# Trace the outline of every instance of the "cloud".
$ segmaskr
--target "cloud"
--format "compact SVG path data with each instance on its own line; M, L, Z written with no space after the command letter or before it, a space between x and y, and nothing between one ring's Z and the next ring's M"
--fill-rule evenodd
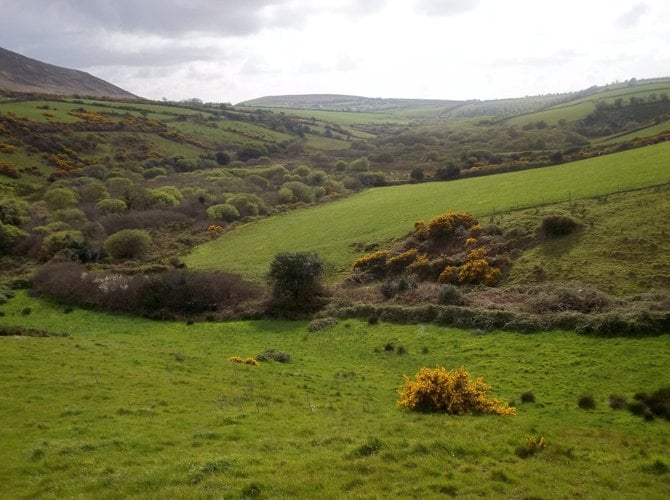
M616 23L619 27L624 28L631 28L637 25L646 14L651 10L649 6L645 3L638 3L629 10L623 14L617 19Z
M448 17L460 14L474 10L478 7L479 0L417 0L415 3L415 10L422 15L433 16Z

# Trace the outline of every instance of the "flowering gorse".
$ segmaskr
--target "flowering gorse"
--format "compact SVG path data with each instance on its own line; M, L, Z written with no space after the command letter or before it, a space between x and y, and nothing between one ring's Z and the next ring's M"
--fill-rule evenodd
M444 412L451 415L474 415L479 414L514 415L516 410L500 400L486 396L491 390L481 377L472 380L464 367L449 371L442 367L438 367L434 369L423 367L415 376L415 381L404 375L404 385L398 391L400 398L397 404L404 408L420 411L427 411Z

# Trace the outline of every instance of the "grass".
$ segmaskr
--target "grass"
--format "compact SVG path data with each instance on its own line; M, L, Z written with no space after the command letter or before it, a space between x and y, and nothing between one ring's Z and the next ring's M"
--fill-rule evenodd
M538 228L543 217L550 214L564 214L576 218L584 224L584 229L576 234L544 242L540 245L527 251L515 261L506 279L506 284L526 284L533 281L538 269L542 269L542 281L579 281L596 286L611 293L620 294L640 293L655 288L670 288L670 265L667 260L670 250L670 221L667 216L670 211L670 185L639 191L620 194L510 213L491 219L505 228L524 227L531 231Z
M276 113L284 113L288 115L308 119L315 118L316 120L344 125L365 124L382 124L386 123L397 124L409 124L410 120L394 113L353 112L304 109L283 108L277 107L269 107L268 109Z
M216 240L196 248L184 261L192 268L220 268L257 279L261 278L275 254L281 251L318 251L328 265L331 277L343 276L359 253L355 245L383 242L410 232L416 220L429 218L449 210L468 210L479 216L517 208L570 199L575 200L614 192L623 189L668 182L667 159L670 154L670 144L664 144L547 168L447 182L397 186L373 189L336 202L267 219L240 227Z
M617 497L666 498L670 443L665 422L647 422L627 412L610 410L606 403L610 393L630 395L667 384L668 336L634 339L597 339L561 332L528 335L500 332L484 335L428 325L399 326L348 321L311 335L303 322L173 323L104 315L79 310L66 314L51 304L20 294L3 307L2 323L69 332L69 338L0 338L1 418L0 491L1 497L156 498L243 497L257 493L266 497L432 497L442 494L472 497ZM403 374L413 375L419 367L439 365L451 368L462 365L494 386L495 397L519 400L521 393L532 389L537 402L521 405L516 417L452 417L404 412L394 405ZM260 368L227 362L231 355L254 356L271 347L292 354L293 363L261 363ZM518 456L528 436L544 437L548 447L525 459ZM577 408L577 399L584 393L594 394L597 409L588 412ZM389 341L407 348L403 356L382 349ZM33 312L26 317L19 312L28 306Z

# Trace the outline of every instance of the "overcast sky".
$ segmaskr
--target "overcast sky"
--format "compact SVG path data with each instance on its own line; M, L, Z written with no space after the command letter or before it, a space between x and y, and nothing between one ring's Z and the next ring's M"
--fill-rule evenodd
M105 0L0 0L0 46L52 64L86 71L146 98L178 100L196 97L211 102L237 102L267 95L313 93L333 93L380 97L460 99L489 99L572 91L631 78L670 76L670 1L664 0L397 0Z

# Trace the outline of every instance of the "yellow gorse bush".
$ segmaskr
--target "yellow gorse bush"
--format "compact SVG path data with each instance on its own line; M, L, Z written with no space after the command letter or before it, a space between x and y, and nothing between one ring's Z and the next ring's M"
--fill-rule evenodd
M486 258L486 250L482 247L469 251L466 261L463 265L458 267L452 266L447 266L443 271L438 278L439 283L478 284L484 284L488 286L493 286L498 282L502 274L500 270L496 267L491 265Z
M473 380L464 367L449 371L442 367L437 367L433 369L424 367L415 374L415 380L411 380L408 376L404 376L404 384L398 391L400 397L397 403L401 407L419 411L429 411L444 412L451 415L474 415L478 414L515 415L516 409L499 400L487 396L491 389L480 376Z
M451 211L433 218L427 223L427 230L428 236L432 239L438 239L451 236L457 228L461 227L465 229L469 229L479 223L477 220L470 212L460 212L456 213ZM418 232L419 228L415 223L415 228Z
M254 366L259 366L259 362L256 359L252 358L244 358L240 356L233 356L229 358L229 361L237 363L246 364Z

